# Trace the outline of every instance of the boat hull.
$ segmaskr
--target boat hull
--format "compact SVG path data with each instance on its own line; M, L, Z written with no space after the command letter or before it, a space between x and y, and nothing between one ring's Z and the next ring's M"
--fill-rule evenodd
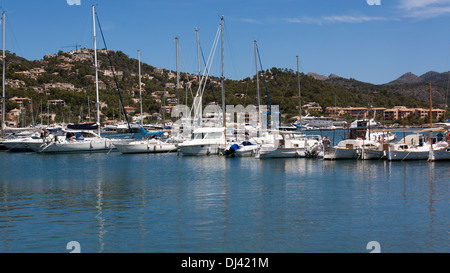
M42 139L24 139L22 140L6 141L2 144L4 145L6 150L10 152L34 152L36 147L38 148L38 147L44 143Z
M450 148L445 149L437 150L433 151L433 157L429 156L428 160L431 161L437 161L450 160Z
M218 144L205 144L203 145L180 145L179 148L182 155L189 156L213 155L219 155L225 149Z
M349 149L332 147L328 147L324 149L323 158L325 160L349 159L358 159L359 155L359 150L357 149Z
M260 159L265 158L293 158L306 157L305 153L305 149L293 148L287 148L267 149L262 148L257 151L257 152L255 157Z
M124 154L149 153L162 153L175 152L179 149L178 148L176 144L160 143L151 143L143 141L139 142L123 143L118 144L114 144L118 151Z
M106 140L97 140L74 142L53 142L47 145L41 146L39 152L44 153L94 153L109 152L115 149L115 148L111 141L104 139Z
M377 160L386 158L386 152L383 150L379 150L365 149L363 150L362 151L361 158L364 160Z
M391 161L396 161L401 160L399 161L408 160L427 160L429 155L429 151L392 151L392 150L388 152L388 160Z

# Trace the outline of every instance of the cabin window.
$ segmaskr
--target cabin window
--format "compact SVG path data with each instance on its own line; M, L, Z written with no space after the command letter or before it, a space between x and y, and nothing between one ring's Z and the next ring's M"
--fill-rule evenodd
M218 139L222 137L222 132L213 132L206 134L205 139Z

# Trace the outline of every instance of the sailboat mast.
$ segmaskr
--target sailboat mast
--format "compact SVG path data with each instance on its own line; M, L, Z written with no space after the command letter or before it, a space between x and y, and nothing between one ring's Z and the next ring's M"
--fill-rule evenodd
M6 63L5 44L5 20L6 22L5 16L5 12L2 13L3 34L3 45L2 60L3 64L2 79L2 129L2 137L6 136L5 135L5 131L6 127L5 120L6 104L5 99L5 77Z
M432 129L430 131L430 153L428 161L434 161L433 141L433 133ZM431 82L429 82L429 89L430 107L430 114L429 112L430 118L430 128L431 128L433 127L432 122L432 103L431 86Z
M261 104L260 99L259 79L258 61L257 51L257 42L258 41L254 40L254 45L255 57L256 75L256 82L257 98L258 108L258 110Z
M98 75L98 68L97 55L96 40L96 36L95 17L95 7L96 6L92 5L93 26L94 49L94 59L96 86L96 95L97 113L97 117L98 133L100 136L100 129L101 131L100 124L100 114L99 95Z
M434 127L433 126L432 121L432 102L431 87L431 81L429 84L429 91L430 107L430 128Z
M300 77L299 72L299 58L300 57L296 56L297 62L297 77L298 85L299 103L299 122L301 130L302 134L303 133L302 124L302 112L301 95Z
M138 57L139 65L138 69L139 73L139 86L140 102L140 114L141 126L143 126L143 121L142 104L142 96L141 79L141 67L140 54L140 50L138 50Z
M197 54L198 70L198 82L200 82L201 67L200 66L200 55L199 38L199 32L198 28L195 28L196 35L197 47Z
M176 47L176 71L177 69L176 81L177 99L177 103L180 103L179 88L179 60L178 62L179 56L178 57L179 51L179 41L178 37L175 37Z
M222 101L223 119L223 126L226 127L226 111L225 98L224 79L224 16L222 16L221 19L221 49L222 69L221 81L222 89Z

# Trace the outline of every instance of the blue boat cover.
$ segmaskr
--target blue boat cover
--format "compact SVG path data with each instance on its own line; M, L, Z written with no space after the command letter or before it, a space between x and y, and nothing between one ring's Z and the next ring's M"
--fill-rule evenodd
M144 136L148 136L159 135L164 134L164 131L151 132L147 132L142 126L141 128L141 135Z
M229 148L235 149L233 150L237 150L241 147L238 146L240 145L234 144Z

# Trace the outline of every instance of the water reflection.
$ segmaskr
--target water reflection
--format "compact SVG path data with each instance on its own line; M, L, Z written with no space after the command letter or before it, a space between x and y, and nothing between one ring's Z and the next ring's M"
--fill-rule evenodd
M52 252L65 251L65 245L72 240L80 241L82 252L328 252L364 252L368 241L375 240L380 242L384 252L450 252L448 237L449 220L447 216L450 202L448 163L365 161L325 161L300 158L273 160L256 160L252 158L194 157L178 157L174 155L139 155L123 156L119 154L99 155L40 156L10 155L6 158L0 154L0 163L7 167L0 177L0 228L1 238L0 252ZM20 162L20 168L10 162ZM71 166L67 162L78 162Z

